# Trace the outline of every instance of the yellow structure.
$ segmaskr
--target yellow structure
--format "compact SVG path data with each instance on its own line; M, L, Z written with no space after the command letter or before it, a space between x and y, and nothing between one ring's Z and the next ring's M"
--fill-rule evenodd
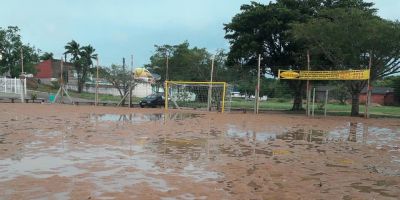
M153 76L147 69L143 68L137 68L133 71L134 79L138 79L143 80L147 82L152 82L154 81L154 77Z
M279 70L279 76L278 74L279 79L303 80L368 80L370 76L370 70L351 70L329 71L313 71L291 70Z

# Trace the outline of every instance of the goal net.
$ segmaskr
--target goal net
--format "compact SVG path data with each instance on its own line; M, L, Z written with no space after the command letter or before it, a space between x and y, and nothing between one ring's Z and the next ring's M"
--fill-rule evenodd
M167 81L165 85L165 99L169 99L165 103L165 108L168 109L174 108L177 109L194 109L223 112L226 111L230 111L230 89L225 82L194 82L172 81Z

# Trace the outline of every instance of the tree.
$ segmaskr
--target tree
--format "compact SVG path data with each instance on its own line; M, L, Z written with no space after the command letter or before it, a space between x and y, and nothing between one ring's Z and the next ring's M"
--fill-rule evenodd
M257 61L259 53L262 57L261 66L261 75L268 73L276 77L279 69L304 69L305 65L304 58L305 46L301 43L296 43L289 34L290 27L290 23L306 20L311 14L313 8L318 4L307 4L306 1L286 0L279 0L275 3L270 2L267 6L253 1L250 5L242 5L241 12L235 16L229 24L225 24L225 28L226 33L225 38L229 40L230 44L230 51L228 55L228 64L243 76L238 78L244 81L249 78L254 79L257 72ZM301 99L304 83L300 81L291 81L289 83L296 93L294 95L295 99L292 110L298 110L302 109ZM270 67L270 71L266 70Z
M12 77L18 77L21 72L21 49L23 56L24 72L31 73L35 73L34 65L39 61L38 50L34 47L32 47L28 44L23 44L21 37L19 33L20 29L15 26L8 26L6 30L0 27L0 52L1 56L0 63L0 72L1 74L5 73Z
M43 53L40 57L40 60L44 61L45 60L53 59L53 55L54 57L53 53L49 52L47 52Z
M64 54L68 54L71 55L70 62L72 62L76 71L77 71L78 78L78 93L81 93L84 85L87 80L88 72L93 63L92 59L96 59L98 54L94 54L95 50L91 45L79 47L81 45L74 40L70 41L65 47L66 50Z
M132 77L132 75L130 71L126 70L125 65L117 65L113 64L112 66L111 64L111 68L101 68L99 71L102 77L103 77L115 87L119 92L121 98L123 98L129 91L130 86L132 86L132 90L137 84ZM123 105L125 102L125 98L122 103Z
M285 69L302 70L307 69L305 52L309 49L304 40L295 39L291 33L293 23L304 23L318 16L319 11L325 8L357 7L361 9L370 10L371 3L365 3L361 0L278 0L274 3L271 2L266 5L254 2L248 5L241 5L241 12L233 17L231 22L225 25L224 29L226 33L225 38L229 40L230 46L230 51L228 55L228 64L235 70L242 74L248 73L250 75L242 75L241 79L248 77L255 77L257 66L258 53L263 57L261 63L262 74L268 73L276 77L279 69ZM304 95L304 81L290 81L286 83L289 84L294 98L292 110L298 110L302 109L302 95ZM316 64L324 64L328 61L324 59L318 59Z
M175 45L167 45L155 46L155 53L150 58L151 63L145 66L149 70L158 74L161 75L161 80L162 82L166 80L167 69L166 64L167 55L168 57L168 68L169 80L196 81L210 81L211 62L212 56L205 48L200 48L196 47L190 48L187 41L181 44ZM227 69L225 65L226 54L220 49L214 57L214 81L221 81L227 79Z
M79 63L81 71L81 78L82 76L80 83L78 80L78 92L82 91L83 86L84 84L87 80L88 73L90 68L93 67L93 63L92 59L97 59L97 54L93 53L95 52L95 50L91 45L87 45L80 48L79 56L80 54ZM79 89L80 87L80 91Z
M297 39L305 41L309 44L309 48L313 49L315 53L323 55L332 64L324 67L337 70L358 69L364 69L368 68L370 58L372 62L371 73L371 81L396 73L400 71L400 23L382 19L369 10L366 11L358 8L335 8L333 9L326 9L321 11L318 17L305 23L298 23L293 26L293 33ZM347 81L346 85L352 97L352 103L351 116L359 116L359 95L361 91L366 85L367 81Z

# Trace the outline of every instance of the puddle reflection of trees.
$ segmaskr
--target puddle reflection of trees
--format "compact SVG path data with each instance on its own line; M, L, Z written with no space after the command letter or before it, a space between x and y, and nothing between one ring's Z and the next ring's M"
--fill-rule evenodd
M175 120L182 120L196 118L201 116L200 114L190 113L169 113L165 114L161 113L153 113L149 114L137 113L133 113L129 114L92 114L90 115L90 119L94 121L102 121L123 122L139 123L155 121L160 121L164 119Z
M342 141L357 142L365 144L375 144L381 145L391 143L395 143L400 141L400 136L394 131L387 128L381 128L373 126L369 126L363 123L350 122L344 127L338 128L330 131L326 130L310 129L298 129L285 131L281 133L259 132L248 130L245 131L235 126L229 125L227 135L232 138L236 138L249 140L253 140L253 138L259 142L264 141L272 141L278 139L288 141L298 141L300 140L309 142L322 143L332 141Z

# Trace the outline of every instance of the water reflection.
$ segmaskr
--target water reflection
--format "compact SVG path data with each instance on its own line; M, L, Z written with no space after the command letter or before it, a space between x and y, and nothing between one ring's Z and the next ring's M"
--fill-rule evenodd
M91 114L89 118L92 122L99 121L123 122L128 122L136 124L141 123L155 121L160 121L166 118L166 119L179 121L180 120L190 119L197 118L202 116L201 114L189 113L166 113L168 114L160 113L153 113L149 114L137 113L134 113L130 114Z
M245 130L241 129L234 125L228 125L228 129L227 130L226 135L231 138L244 139L245 139L252 142L255 141L265 142L266 141L272 141L276 139L278 134L265 131L261 132L257 132L250 130Z
M296 141L301 140L309 142L321 143L333 141L344 141L368 144L374 144L380 146L384 145L394 147L398 146L398 142L400 141L400 135L399 131L386 128L382 128L361 123L349 122L346 126L337 128L330 131L302 128L289 130L282 132L277 132L263 131L257 132L245 128L241 128L236 125L227 125L226 135L231 138L245 140L252 142L253 141L260 142L273 141L277 139L288 141Z

